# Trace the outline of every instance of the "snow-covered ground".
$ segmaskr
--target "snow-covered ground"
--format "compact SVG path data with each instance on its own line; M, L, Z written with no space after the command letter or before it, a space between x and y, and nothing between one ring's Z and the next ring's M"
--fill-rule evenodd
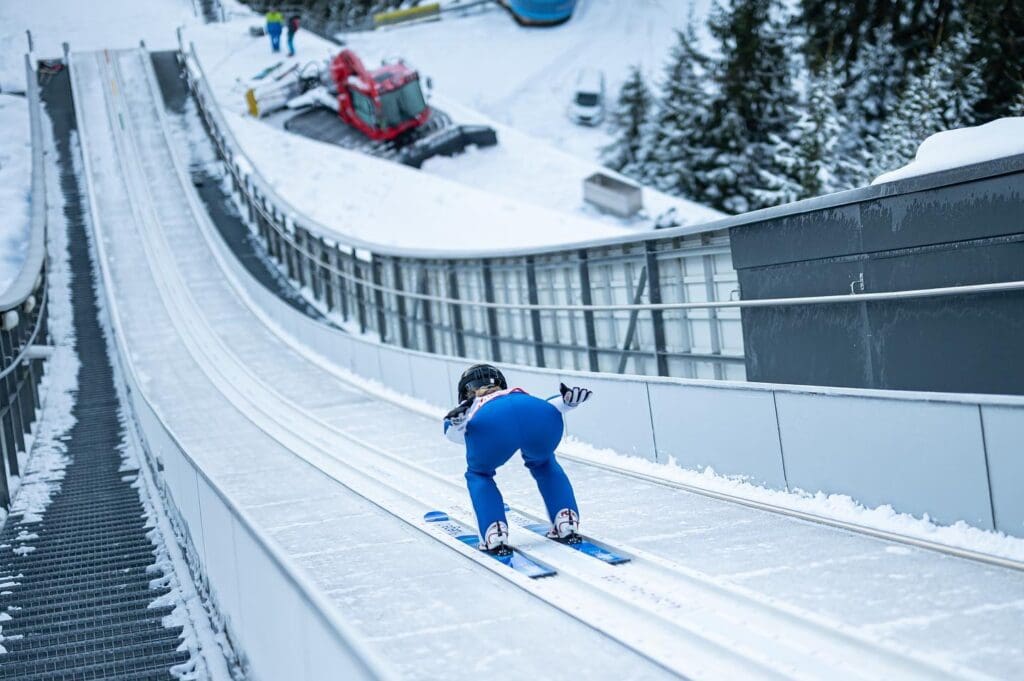
M493 195L417 171L408 167L291 134L231 111L224 114L238 141L262 176L291 204L310 217L335 230L340 240L351 237L377 244L444 251L461 250L503 250L621 235L625 229Z
M431 103L451 114L457 122L492 124L498 130L498 147L475 150L451 159L441 158L429 160L419 175L396 173L392 184L395 190L420 181L424 174L454 180L457 186L486 191L501 210L513 210L513 204L519 204L517 222L525 233L511 238L524 245L538 245L627 233L621 228L650 229L655 218L672 208L680 224L698 224L722 217L717 211L645 188L645 218L626 222L599 212L583 203L582 181L601 167L593 159L593 149L580 155L566 152L562 140L540 140L471 108L463 100L437 87ZM244 113L246 82L266 67L275 64L278 58L270 53L265 38L249 37L248 27L260 21L255 17L217 25L193 27L186 32L186 40L194 42L205 72L223 110ZM315 155L302 156L303 162L287 166L290 182L315 185L321 204L326 196L319 177L346 154L330 154L325 147ZM297 41L300 61L324 61L339 48L306 32ZM404 53L405 33L389 31L378 34L378 50L385 54ZM261 155L258 145L277 148L286 143L277 135L269 133L245 146L248 155ZM448 31L451 24L497 17L511 23L502 13L487 13L479 17L427 24ZM571 228L568 221L547 216L524 217L535 207L578 219ZM454 227L457 232L466 232L466 225L478 226L481 222L467 214ZM569 132L585 136L599 132L570 125ZM394 243L411 235L398 233L383 242ZM271 175L276 169L256 162L258 170ZM434 240L434 246L458 247L462 244ZM477 85L485 90L491 87L491 80L477 79ZM326 206L300 204L300 209L315 211ZM378 219L376 229L382 229L386 221ZM442 236L452 227L440 226ZM422 233L425 228L421 222L417 229Z
M438 91L512 128L547 141L558 148L588 160L596 160L599 148L611 141L605 129L580 127L569 120L566 114L579 69L595 68L605 72L607 101L612 102L631 65L639 65L650 81L661 77L662 66L675 39L674 31L685 27L691 14L702 38L705 18L712 4L711 0L579 0L574 16L562 26L543 29L520 27L499 9L470 16L408 26L397 26L370 32L344 34L339 37L371 64L386 56L399 55L418 67L421 73L432 78Z
M62 57L61 42L68 42L72 50L136 47L142 39L150 49L171 49L176 47L175 26L200 21L195 17L193 0L103 0L88 2L77 2L73 0L4 0L0 5L0 90L24 89L24 75L23 54L27 52L26 29L32 32L36 55L41 58Z
M0 292L5 291L20 271L28 247L30 222L31 164L31 149L28 106L25 98L12 95L0 95L0 188L0 274Z
M877 177L871 184L879 184L968 165L985 161L1024 153L1024 117L1010 117L996 120L983 125L940 132L930 136L922 142L913 161L905 166Z

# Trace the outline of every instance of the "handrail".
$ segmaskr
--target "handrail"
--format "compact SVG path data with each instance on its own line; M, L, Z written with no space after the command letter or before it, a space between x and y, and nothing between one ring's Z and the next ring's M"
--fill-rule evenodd
M45 263L46 197L41 120L38 87L35 73L32 68L30 55L26 54L24 58L26 73L26 97L29 109L31 143L32 147L30 238L29 247L24 261L18 275L4 291L0 292L0 312L14 309L23 304L39 287L42 281L40 276Z
M33 345L38 335L44 319L48 295L48 290L44 288L40 305L40 310L36 317L35 323L32 332L19 353L8 365L0 371L0 380L16 370L24 359L33 352Z
M260 212L274 231L299 254L305 256L317 267L370 290L397 295L410 299L488 309L539 311L578 311L585 312L608 311L662 311L696 309L746 308L796 306L884 300L898 300L1011 291L1024 289L1024 280L992 283L894 291L781 298L671 303L598 304L585 305L512 303L490 302L468 299L460 299L419 293L376 284L372 280L356 276L327 263L319 262L315 254L306 249L278 224L272 215L256 202L256 210ZM241 179L231 167L229 171L241 183Z

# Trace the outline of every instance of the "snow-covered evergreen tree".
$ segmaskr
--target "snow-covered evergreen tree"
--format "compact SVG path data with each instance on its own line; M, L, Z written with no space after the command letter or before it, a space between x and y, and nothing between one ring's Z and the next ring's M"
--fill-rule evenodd
M698 199L703 188L697 177L710 155L704 138L708 116L708 94L704 85L706 59L696 48L695 31L692 24L686 30L677 32L677 39L666 64L660 92L648 124L645 128L638 163L626 171L662 191L692 199Z
M940 131L968 126L975 122L975 106L985 94L980 70L984 65L971 61L970 54L974 39L967 30L945 41L928 60L924 72L911 78L900 99L898 109L886 122L879 137L872 168L875 175L900 167L914 158L918 146L925 138Z
M1011 104L1009 111L1009 116L1024 117L1024 84L1022 84L1016 96Z
M789 159L776 154L780 140L788 138L796 120L797 95L792 83L792 67L790 57L795 47L788 43L782 20L782 10L777 0L734 0L727 6L716 5L709 22L710 31L719 40L721 56L713 70L717 91L708 125L708 138L715 151L711 159L712 169L701 174L713 191L710 195L716 207L732 212L751 210L784 202L791 197L795 181Z
M938 103L944 124L949 129L972 125L977 121L976 106L985 97L985 85L982 74L985 62L972 59L971 55L978 40L969 27L951 36L941 45L934 58L929 61L929 69L934 69L934 76L936 83L941 90L940 94L941 98Z
M642 138L652 107L652 96L643 78L642 72L638 66L633 66L620 90L615 107L611 113L609 127L614 137L614 141L602 150L602 159L607 166L618 171L637 167L642 143Z
M826 63L821 73L810 77L806 102L790 138L777 140L776 157L788 167L789 175L795 179L789 188L791 200L830 193L854 187L864 182L867 174L859 147L849 148L848 123L836 104L840 86L831 64Z

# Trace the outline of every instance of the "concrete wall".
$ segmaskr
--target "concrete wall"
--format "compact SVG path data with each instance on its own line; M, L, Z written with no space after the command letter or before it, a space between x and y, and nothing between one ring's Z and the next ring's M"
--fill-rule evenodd
M896 510L920 515L926 513L941 524L959 521L1024 537L1024 398L846 389L597 374L501 365L510 382L538 395L554 395L559 381L592 387L596 396L569 419L568 433L594 445L654 461L666 462L670 455L686 467L712 466L720 474L748 476L751 481L771 488L847 494L868 506L891 504ZM338 366L444 409L454 404L454 386L469 360L415 352L371 342L306 317L254 281L215 233L214 237L222 263L249 298L251 305L295 339Z

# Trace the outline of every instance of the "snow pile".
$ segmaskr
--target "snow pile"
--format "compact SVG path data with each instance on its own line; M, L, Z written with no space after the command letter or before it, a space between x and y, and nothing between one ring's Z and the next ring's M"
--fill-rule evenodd
M290 203L305 215L335 230L340 241L348 237L388 246L451 251L504 250L617 236L629 233L625 229L503 198L438 178L401 165L287 133L245 116L224 112L233 133L263 177ZM297 162L303 172L296 172Z
M612 467L768 505L904 536L1017 561L1024 561L1024 539L973 527L961 521L951 526L937 525L926 515L921 518L897 512L889 505L867 508L848 496L839 494L809 493L802 490L787 491L770 489L750 483L738 477L720 475L709 467L699 471L682 467L672 458L665 464L623 455L611 450L598 448L567 436L558 450L578 460Z
M31 183L32 169L29 115L27 102L24 98L10 95L0 95L0 129L4 132L0 139L0 205L3 209L0 219L0 292L4 292L17 276L23 263L29 245Z
M22 522L38 522L64 477L64 470L69 461L65 439L76 421L72 413L78 386L78 372L80 365L74 345L75 339L70 293L71 276L67 250L67 238L64 226L64 201L59 191L53 191L48 206L50 268L47 279L49 316L48 321L53 351L45 366L45 373L40 383L40 398L42 406L37 418L28 460L22 479L12 479L12 514L22 515ZM44 114L43 129L48 159L57 159L57 154L52 137L52 129ZM47 163L47 184L54 189L60 186L57 170L53 163Z
M879 184L968 165L980 162L1024 153L1024 117L1013 117L996 120L983 125L946 131L931 135L919 147L914 161L899 169L880 175L871 184Z

